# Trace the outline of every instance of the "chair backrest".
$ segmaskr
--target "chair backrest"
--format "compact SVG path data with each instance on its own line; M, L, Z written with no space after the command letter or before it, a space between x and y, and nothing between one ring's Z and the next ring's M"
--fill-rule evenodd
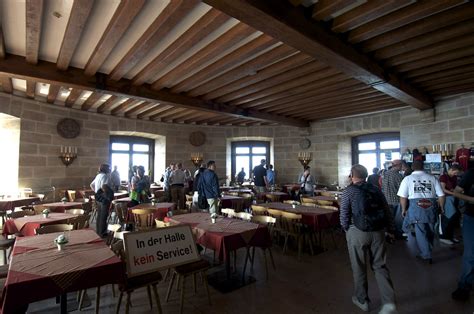
M84 229L89 227L89 222L91 214L91 212L90 212L83 214L69 220L68 222L71 224L73 224L75 230Z
M262 206L257 205L253 205L251 206L253 215L265 215L267 210L267 208Z
M35 211L29 210L22 210L20 211L12 212L9 216L14 219L16 218L20 218L26 216L30 216L35 215Z
M144 229L153 227L154 223L154 219L153 215L154 209L132 209L132 212L134 220L135 226L139 229Z
M293 213L286 212L282 212L282 226L287 232L295 234L300 233L301 229L301 224L300 224L302 217L302 215Z
M84 215L85 211L82 209L67 209L66 208L65 213L77 215Z
M268 214L272 217L278 218L281 217L283 212L281 210L273 209L269 209L271 208L267 209Z
M330 192L323 191L320 193L322 196L333 197L336 195L334 193Z
M301 198L301 202L306 203L316 203L316 200L310 198L302 197Z
M300 205L301 203L297 201L291 200L284 200L283 203L287 204L291 204L291 205L295 204L296 205Z
M158 219L155 219L155 223L157 228L161 228L170 226L170 224L166 222L162 221Z
M43 201L44 197L45 199L45 194L32 193L31 195L30 193L30 197L38 197L40 200L40 202Z
M319 207L318 204L310 202L308 203L309 202L304 202L300 205L311 207Z
M268 193L267 195L266 193L266 198L270 200L272 202L278 202L280 199L280 195L277 195Z
M320 205L317 207L321 208L333 210L337 211L339 210L338 208L334 206L324 205Z
M235 213L233 217L236 218L243 220L250 221L252 218L252 214L244 212L238 212L236 213Z
M86 212L91 212L93 207L93 203L96 203L94 202L93 202L89 200L90 201L84 202L82 203L81 206L84 211L84 212L88 213Z
M239 193L237 192L229 192L226 194L233 196L239 196Z
M108 224L107 229L108 232L106 240L106 243L109 247L113 242L115 237L115 233L120 230L121 226L120 224Z
M276 218L274 217L267 216L263 216L259 215L261 216L253 216L251 220L253 222L261 224L270 225L274 225L276 222Z
M224 216L230 217L233 217L235 214L235 210L231 208L223 208L222 207L221 212Z
M327 205L331 206L333 203L332 201L324 200L316 200L316 203L319 205Z
M127 220L128 210L127 203L125 202L113 202L114 209L120 223L125 223Z
M67 224L56 224L54 225L48 225L42 226L39 228L38 228L35 230L36 234L45 234L58 232L71 231L73 230L73 225Z
M70 202L71 202L75 201L76 197L76 191L74 190L67 190L67 195Z

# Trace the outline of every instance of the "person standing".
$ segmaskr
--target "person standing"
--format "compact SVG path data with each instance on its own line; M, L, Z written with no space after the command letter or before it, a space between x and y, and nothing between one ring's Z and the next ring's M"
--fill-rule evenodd
M113 198L113 191L112 194L112 198L109 202L106 198L110 197L110 191L112 191L112 183L110 177L110 166L104 163L100 165L98 173L90 185L91 189L95 192L95 200L97 208L96 231L99 236L103 237L107 236L107 219L109 212L110 205Z
M243 167L242 167L240 172L237 174L236 178L236 182L241 185L244 182L246 174Z
M113 186L114 193L115 191L116 193L119 189L121 185L120 175L117 169L117 167L115 164L114 169L111 173L111 175L110 175Z
M340 210L340 222L342 227L346 232L346 238L353 275L354 283L354 294L352 298L353 303L364 311L368 312L370 305L367 282L367 263L369 262L374 273L381 296L382 304L380 314L396 313L395 294L389 270L386 264L386 253L385 230L393 239L394 223L391 211L381 191L365 181L368 174L367 169L363 166L358 164L352 166L350 176L351 184L341 193Z
M441 213L444 213L445 195L438 180L434 176L423 171L423 161L415 160L412 165L413 173L409 176L404 178L400 186L398 193L400 200L402 212L402 216L404 217L403 226L404 231L408 234L408 239L411 246L417 249L420 258L425 262L432 263L432 247L435 233L434 226L437 219L439 207Z
M175 165L174 163L170 163L169 167L166 168L163 177L163 181L164 193L166 201L171 201L171 188L170 177L172 173L175 169Z
M266 174L268 185L271 186L275 185L275 173L273 169L273 165L269 164L268 167Z
M299 180L300 188L300 194L304 195L313 196L314 194L314 189L315 181L314 177L310 174L310 167L306 166L304 171L302 175Z
M196 207L201 210L209 208L208 207L207 199L204 196L199 193L199 184L200 178L203 172L206 170L207 166L205 163L202 163L199 168L200 169L196 170L195 175L193 187L194 191L193 199L193 203L194 207Z
M136 173L131 182L131 190L130 197L133 204L137 205L141 203L145 203L149 202L148 196L150 195L150 181L149 176L145 175L145 171L144 166L138 166Z
M379 172L379 168L375 167L372 171L372 174L368 176L367 182L370 183L375 186L381 188L380 184L379 186L380 175L378 174Z
M402 168L402 161L397 159L392 161L392 165L390 169L384 172L382 179L382 191L388 203L393 215L395 223L395 234L396 238L402 238L403 230L402 232L403 219L401 215L400 204L400 200L397 194L398 191L403 178L400 172Z
M176 204L176 209L185 209L185 201L184 188L186 177L186 175L182 168L182 163L177 163L176 168L171 174L170 176L171 194L172 202Z
M253 170L253 174L254 182L256 189L258 193L262 193L266 192L266 187L268 184L266 175L267 171L265 167L266 161L265 159L262 159L260 165L256 166Z
M217 213L220 191L219 190L219 183L218 178L216 172L215 174L216 166L215 161L212 160L207 163L207 169L200 175L199 182L199 194L206 198L209 206L209 210L210 214Z
M452 298L459 301L468 301L474 282L474 169L469 169L463 176L459 184L454 191L454 196L465 201L465 211L463 215L463 219L462 232L464 249L462 261L462 269L460 279L458 283L458 287L452 294Z
M457 208L457 201L454 196L454 189L456 188L458 180L458 175L462 172L462 168L458 165L451 165L446 173L440 176L440 183L444 193L445 193L446 197L443 217L446 222L440 221L443 231L443 233L440 237L440 242L445 244L452 245L456 242L460 241L454 238L454 229L459 222L460 213Z

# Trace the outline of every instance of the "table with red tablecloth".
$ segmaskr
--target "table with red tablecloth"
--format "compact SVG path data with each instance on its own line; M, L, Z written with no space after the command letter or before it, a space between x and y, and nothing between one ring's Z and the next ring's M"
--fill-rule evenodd
M301 188L301 184L293 183L291 184L286 184L282 186L283 190L283 192L291 193L291 191L297 191Z
M221 208L231 208L236 210L237 211L241 211L243 206L244 198L240 196L227 195L223 195L220 199L221 203Z
M2 313L14 313L27 304L65 294L65 293L113 283L120 283L124 282L125 267L122 261L107 247L103 241L93 230L84 229L66 232L69 241L64 247L62 251L58 251L54 240L60 233L53 233L29 237L17 238L14 246L7 278L3 292L3 299Z
M65 212L65 210L70 209L82 209L83 202L56 202L54 203L46 203L38 205L45 209L49 209L51 213L52 212L61 213Z
M8 219L5 223L2 233L6 236L20 233L24 236L31 236L35 235L35 230L40 227L44 225L54 224L65 223L70 219L76 218L79 216L75 214L61 213L53 213L55 212L49 214L47 218L44 217L43 214L28 216L12 219Z
M12 210L17 207L25 206L30 205L35 202L39 202L41 198L37 197L23 197L21 198L0 198L0 212L4 212L10 210Z
M153 220L156 219L163 220L167 215L167 213L175 208L175 204L173 203L161 202L160 203L156 203L154 204L150 203L146 203L140 204L130 208L128 208L128 219L129 221L133 221L133 217L132 210L135 209L152 209L153 211Z
M339 211L335 210L309 206L297 205L294 206L290 204L282 203L267 203L263 204L258 204L264 207L302 215L302 223L303 223L311 227L315 230L320 230L331 227L339 225Z
M278 202L288 200L290 196L289 195L288 193L276 191L274 192L268 192L264 193L265 202L266 201L268 201L273 202L271 201Z
M229 189L228 192L231 193L251 193L254 191L251 189L246 188L243 188L239 189Z
M216 223L212 223L209 213L191 213L189 214L177 215L168 219L173 224L187 224L191 226L196 237L197 243L215 251L219 259L226 261L226 269L230 270L230 260L229 256L230 252L245 247L259 247L266 248L271 246L271 238L268 229L265 225L261 225L246 221L232 218L220 217L216 218Z

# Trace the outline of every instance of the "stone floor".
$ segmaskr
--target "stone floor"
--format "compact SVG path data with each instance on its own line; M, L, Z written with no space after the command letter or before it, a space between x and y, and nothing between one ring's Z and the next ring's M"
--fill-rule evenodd
M198 294L193 296L191 279L188 281L184 313L338 313L363 313L351 303L352 277L347 252L342 238L339 238L339 249L331 248L325 252L312 256L304 254L300 263L296 259L296 255L293 251L284 256L280 247L274 246L273 251L277 268L275 272L270 266L270 279L265 281L262 255L258 250L253 275L258 281L226 294L222 294L211 287L212 306L208 306L205 290L198 279ZM474 293L469 302L461 303L452 300L450 294L455 289L461 265L461 246L449 247L436 245L433 265L423 264L410 254L405 241L399 241L389 247L388 263L396 290L399 313L474 313ZM168 282L159 284L159 293L164 313L179 313L179 295L174 289L169 303L164 302ZM133 293L131 313L157 313L149 308L147 295L144 288ZM111 285L102 288L101 297L100 313L114 313L117 299L112 297ZM29 313L50 313L59 311L53 299L30 304ZM380 307L380 301L374 277L371 273L369 279L369 293L372 300L372 313L377 313ZM241 269L244 251L240 251L238 269ZM94 307L89 305L82 313L94 313ZM94 305L95 289L89 289L89 294ZM216 266L211 271L221 271L223 266ZM124 302L120 311L124 313Z

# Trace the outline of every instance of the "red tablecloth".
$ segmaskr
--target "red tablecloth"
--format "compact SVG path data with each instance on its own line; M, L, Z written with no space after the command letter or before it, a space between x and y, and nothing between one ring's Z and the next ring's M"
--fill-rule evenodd
M281 203L267 203L258 205L273 209L282 210L282 211L294 213L302 215L302 223L311 226L314 230L319 230L330 227L337 226L339 223L339 211L334 210L308 206L296 205L294 209L291 204Z
M229 189L228 192L231 193L251 193L254 191L251 189Z
M53 241L60 233L55 233L22 238L18 238L14 246L7 279L3 293L3 300L2 313L13 313L24 305L30 303L60 295L64 293L114 283L120 283L124 281L125 268L123 263L113 253L93 230L86 229L67 232L69 242L62 251L58 251L57 246Z
M133 207L128 209L128 219L129 221L133 221L132 209L154 209L153 216L153 220L156 219L162 220L166 217L169 210L173 210L176 204L172 203L167 203L163 202L161 203L155 203L157 204L153 205L150 203L139 204L139 205Z
M53 203L50 203L40 204L42 207L46 209L46 208L50 209L50 213L51 212L63 213L66 209L81 209L83 203L81 202L57 202Z
M30 216L20 217L22 218L10 219L6 220L2 233L5 235L10 235L15 234L19 232L24 236L34 236L36 229L44 225L52 224L65 223L69 219L75 218L79 215L68 214L64 213L50 213L48 218L44 218L42 214Z
M40 201L40 197L26 197L24 198L8 198L0 199L0 211L5 211L12 210L16 207L26 206L32 204L33 202L37 202Z
M221 203L221 207L224 208L232 208L238 211L242 210L242 209L244 198L239 196L225 195L221 197L220 196Z
M266 247L271 247L271 238L266 226L232 218L218 217L216 223L212 224L209 213L192 213L174 216L169 219L172 224L189 224L192 228L196 236L197 242L202 245L215 251L220 260L224 260L229 256L229 252L240 248L249 246Z

